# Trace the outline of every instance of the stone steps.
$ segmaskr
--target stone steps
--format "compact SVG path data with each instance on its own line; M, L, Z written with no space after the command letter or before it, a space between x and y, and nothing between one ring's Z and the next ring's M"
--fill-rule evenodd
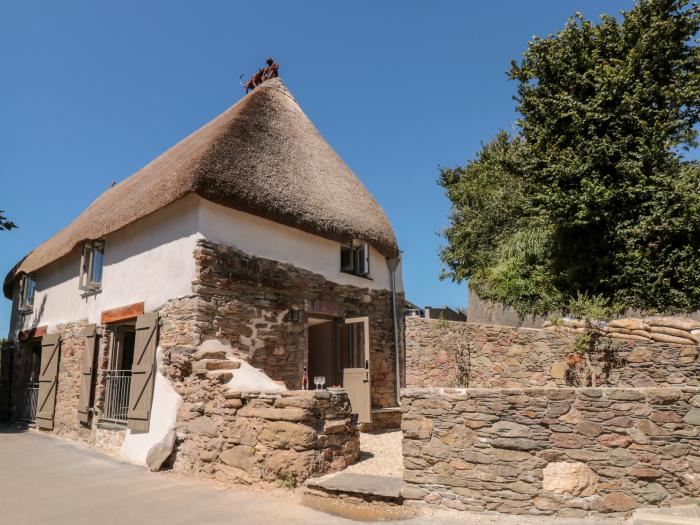
M210 380L221 383L226 383L233 378L233 372L241 367L240 362L228 358L225 351L218 348L209 343L208 347L205 346L199 349L193 356L194 362L192 368L193 373L200 376L205 376Z
M304 485L303 503L308 506L322 511L357 520L373 520L402 519L413 515L413 511L404 507L402 493L404 485L403 479L392 477L341 472L307 480Z
M690 505L662 508L649 508L639 509L635 511L632 518L631 525L700 525L700 507L697 505Z

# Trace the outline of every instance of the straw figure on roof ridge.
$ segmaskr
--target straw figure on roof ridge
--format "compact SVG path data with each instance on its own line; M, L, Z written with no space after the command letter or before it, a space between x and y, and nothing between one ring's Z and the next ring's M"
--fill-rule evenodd
M279 76L279 64L274 62L273 58L269 57L266 61L268 67L260 68L244 85L241 81L241 85L246 89L246 94L265 81ZM239 78L243 79L243 73Z

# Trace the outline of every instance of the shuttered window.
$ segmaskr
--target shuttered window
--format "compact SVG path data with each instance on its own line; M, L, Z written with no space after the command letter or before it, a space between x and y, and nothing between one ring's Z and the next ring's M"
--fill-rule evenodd
M135 432L148 432L149 427L156 369L156 354L158 335L159 320L157 312L140 315L137 319L131 382L129 395L128 428Z
M58 334L47 334L42 338L41 349L41 362L39 380L39 390L37 404L37 410L36 423L38 428L49 430L53 429L57 387L60 352L60 340Z
M91 324L86 327L84 338L84 347L81 365L80 390L78 408L78 418L80 423L88 426L90 419L90 409L92 405L93 381L95 357L96 339L96 324Z

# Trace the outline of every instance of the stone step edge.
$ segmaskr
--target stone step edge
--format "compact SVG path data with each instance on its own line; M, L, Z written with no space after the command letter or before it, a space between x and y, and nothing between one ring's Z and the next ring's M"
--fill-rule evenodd
M352 473L340 472L334 473L319 477L307 479L304 485L305 491L309 492L313 491L320 492L333 496L347 495L365 499L380 500L402 504L403 500L403 487L396 492L390 493L372 490L363 490L360 488L339 487L325 484L326 482L331 481L334 477ZM381 478L385 476L372 476L371 477Z

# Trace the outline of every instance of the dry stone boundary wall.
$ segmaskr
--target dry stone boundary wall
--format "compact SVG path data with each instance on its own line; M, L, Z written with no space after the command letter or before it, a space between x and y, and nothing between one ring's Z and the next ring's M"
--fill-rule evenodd
M509 388L570 386L567 376L568 360L576 333L565 330L549 330L430 320L408 316L405 320L407 359L406 370L407 386L419 388L440 387ZM603 338L614 351L614 362L610 364L608 355L601 351L592 356L598 379L598 386L631 387L675 386L700 386L700 349L697 345L665 343L616 333L614 338Z
M661 388L433 389L406 389L403 394L403 446L406 488L403 495L407 500L464 510L575 516L600 513L624 513L644 505L667 505L700 496L700 387L665 387Z

